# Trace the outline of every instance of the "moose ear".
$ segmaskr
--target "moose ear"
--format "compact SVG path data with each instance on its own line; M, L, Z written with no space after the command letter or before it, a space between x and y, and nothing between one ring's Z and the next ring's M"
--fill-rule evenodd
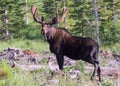
M56 24L58 20L57 19L56 17L55 17L51 19L49 23L50 23L50 25Z
M43 24L44 22L44 17L42 16L41 15L40 20Z

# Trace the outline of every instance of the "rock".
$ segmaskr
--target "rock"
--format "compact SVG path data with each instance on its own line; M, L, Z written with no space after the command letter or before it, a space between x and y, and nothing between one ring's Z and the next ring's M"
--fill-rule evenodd
M70 72L70 78L74 79L78 77L77 76L81 73L80 72L79 70L72 69L68 72Z
M49 67L52 72L55 72L59 70L58 64L56 58L52 57L49 57L47 61L47 63Z
M55 84L59 83L59 80L55 79L56 80L48 80L48 84Z

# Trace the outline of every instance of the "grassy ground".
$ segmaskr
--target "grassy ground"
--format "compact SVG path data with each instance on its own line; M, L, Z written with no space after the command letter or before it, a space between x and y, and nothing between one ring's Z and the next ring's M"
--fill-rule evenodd
M38 41L34 40L33 41L27 40L22 41L24 40L11 40L9 41L1 41L0 44L0 51L1 51L9 47L19 48L23 50L25 50L29 49L40 53L40 52L44 52L48 50L49 50L48 42L47 44L46 42L37 40Z
M35 71L24 71L17 68L12 69L12 68L9 67L6 63L7 62L3 62L1 66L0 64L0 86L101 86L97 84L99 83L95 81L91 81L90 78L92 72L86 73L82 72L81 74L77 76L77 80L75 79L71 79L67 70L65 68L66 75L61 77L56 75L57 76L52 77L51 80L59 81L59 83L54 84L50 84L49 81L50 79L47 78L50 77L45 74L49 71L44 70L46 69L42 69ZM49 46L46 42L38 41L32 40L34 41L26 40L10 40L12 41L4 42L6 41L1 41L0 44L0 51L4 50L5 48L12 47L19 48L23 50L29 49L39 53L45 54L43 53L49 50ZM116 81L117 80L106 78L107 77L103 78L102 84L100 85L105 86L118 86L120 85L115 85ZM115 52L118 53L119 53L120 49L118 46L120 47L120 46L120 45L119 45L115 45L110 48L106 48L106 49L110 49ZM108 63L104 63L100 62L102 65L106 65ZM2 77L2 74L7 76ZM102 59L99 60L102 61ZM99 57L101 58L100 55ZM78 66L80 66L79 64ZM46 83L47 81L47 85Z
M66 75L61 77L59 76L55 76L50 79L49 80L47 75L46 77L46 71L43 69L42 69L35 71L25 71L17 69L11 69L9 66L5 65L5 66L7 69L7 75L8 73L7 77L6 77L0 79L0 84L1 84L0 86L93 86L97 86L97 82L92 82L94 81L89 80L89 78L91 74L84 74L84 73L78 76L78 78L79 80L74 79L70 79L69 74ZM59 83L53 84L55 83L51 84L53 83L49 81L51 80L55 81L59 81ZM5 70L6 70L5 68L1 67L2 68ZM109 85L112 86L114 85Z

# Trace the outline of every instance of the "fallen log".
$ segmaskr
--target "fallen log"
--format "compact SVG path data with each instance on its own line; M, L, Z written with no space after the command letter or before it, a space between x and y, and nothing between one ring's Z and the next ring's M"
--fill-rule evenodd
M108 76L110 78L115 78L113 79L117 78L115 79L120 78L120 68L116 68L106 67L101 67L101 75L104 76ZM93 70L93 67L85 67L85 70Z
M110 71L111 70L116 71L120 71L120 68L116 68L108 67L101 67L101 71L104 70L109 70ZM93 70L95 68L91 67L85 67L85 70Z
M38 70L44 68L42 69L46 69L46 66L44 65L23 65L19 64L14 61L13 63L14 63L16 68L19 68L23 70L31 71Z
M21 65L17 63L14 61L12 62L14 63L16 67L18 67L22 69L26 68L31 70L32 69L37 69L46 68L46 66L44 65ZM119 71L120 73L120 68L116 68L108 67L101 67L101 71L107 70L108 71ZM85 67L85 70L93 70L95 68L91 67ZM68 67L67 65L66 67ZM53 66L54 66L54 65L53 64ZM69 67L70 67L70 66L69 65Z

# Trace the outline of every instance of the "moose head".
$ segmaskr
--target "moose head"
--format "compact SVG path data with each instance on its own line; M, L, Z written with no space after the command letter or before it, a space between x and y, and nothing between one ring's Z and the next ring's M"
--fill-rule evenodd
M31 8L33 17L34 20L42 25L42 30L41 31L44 36L46 40L50 40L48 39L52 36L49 35L49 37L46 35L49 34L52 32L54 32L53 29L52 25L60 23L62 20L63 22L66 17L67 12L67 8L65 7L63 8L62 17L60 18L58 18L58 12L56 12L56 16L52 18L51 18L49 22L45 22L44 17L42 16L39 17L41 18L37 18L38 14L38 10L35 6L31 6L33 7ZM53 34L51 34L51 35L52 35Z

